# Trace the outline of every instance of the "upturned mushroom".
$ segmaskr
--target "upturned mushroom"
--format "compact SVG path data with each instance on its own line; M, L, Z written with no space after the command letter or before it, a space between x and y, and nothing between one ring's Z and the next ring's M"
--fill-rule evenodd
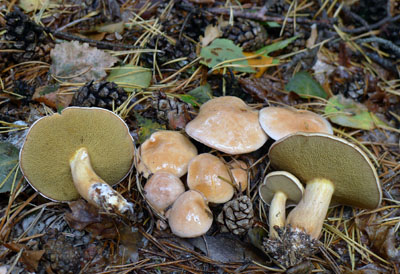
M304 194L298 205L288 214L286 224L293 233L289 233L293 239L289 239L289 242L297 243L296 252L302 252L300 247L306 247L310 246L306 241L315 240L320 237L323 224L330 204L340 204L368 209L376 209L380 204L382 195L378 177L375 169L365 153L355 145L341 138L331 135L319 133L295 133L277 141L270 147L269 156L272 166L276 169L290 172L306 185Z
M286 219L286 215L285 208L288 206L295 205L301 200L304 190L303 186L297 178L288 172L282 171L275 171L268 174L264 179L263 184L260 185L259 190L259 194L263 202L270 206L269 213L269 222L270 240L279 237L274 227L284 228Z
M143 176L147 178L150 174L159 171L163 171L168 172L180 177L187 173L187 170L189 161L197 155L197 148L191 143L189 139L179 132L177 131L162 130L154 133L140 146L139 153L137 171L143 173Z
M268 136L275 140L280 139L290 134L297 132L309 132L320 133L333 134L333 130L331 124L323 117L313 112L305 110L297 110L293 108L273 107L266 107L260 110L259 121L261 126Z
M258 120L258 111L254 110L248 106L240 98L231 96L225 96L212 99L201 106L200 111L197 117L187 124L185 129L187 134L194 139L210 147L229 154L240 154L252 152L261 147L267 140L267 136L262 129Z
M197 156L190 161L188 169L187 184L189 188L201 192L206 197L209 202L216 203L224 203L230 200L234 193L234 187L230 182L230 178L226 165L217 157L208 153L204 153Z
M90 203L109 211L122 213L133 212L132 204L128 202L110 186L118 183L125 178L133 165L134 153L133 140L126 125L122 119L112 112L101 108L91 108L71 107L65 109L60 113L38 119L30 128L20 152L20 168L26 179L35 190L45 197L55 201L69 201L77 199L81 196Z
M158 213L163 215L165 210L174 203L174 202L181 194L185 192L185 188L181 180L176 176L170 173L166 172L156 172L149 178L144 187L145 197L147 201Z
M212 225L213 219L213 215L207 204L207 201L203 194L194 190L189 190L180 195L174 203L171 209L167 213L168 220L172 233L183 238L191 238L200 236L206 233Z

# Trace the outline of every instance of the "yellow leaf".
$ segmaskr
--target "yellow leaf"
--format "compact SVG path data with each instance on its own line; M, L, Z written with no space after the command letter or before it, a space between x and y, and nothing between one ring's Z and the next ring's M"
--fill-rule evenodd
M253 52L243 52L244 56L248 57L247 61L248 61L249 66L256 70L257 71L254 77L257 78L261 77L268 67L272 66L273 58L271 57L267 57L263 55L257 54Z

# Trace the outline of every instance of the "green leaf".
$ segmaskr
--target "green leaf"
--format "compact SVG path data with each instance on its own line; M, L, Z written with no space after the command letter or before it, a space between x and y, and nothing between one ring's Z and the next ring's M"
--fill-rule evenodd
M195 107L197 107L211 99L212 99L212 92L211 87L207 82L206 84L198 87L190 91L185 94L179 95L179 98L183 101L190 104Z
M320 97L325 99L327 98L327 94L326 93L319 83L312 78L312 77L308 72L304 71L299 71L301 72L296 73L293 77L285 87L286 91L292 91L302 96L306 97L309 95Z
M160 125L159 123L155 122L154 122L150 119L142 117L141 115L135 112L134 115L138 123L139 130L138 132L139 140L140 144L144 142L151 134L157 131L166 129L165 125Z
M50 85L43 87L41 91L39 93L41 96L54 92L58 90L60 86L59 84L54 84L56 85Z
M151 70L142 67L130 65L123 65L125 66L117 67L113 68L107 78L107 81L114 82L125 89L127 91L131 92L139 88L145 88L149 87L151 82L152 74Z
M270 45L268 45L260 49L255 52L257 54L262 54L266 56L268 56L269 53L279 50L283 49L293 42L295 40L299 37L297 36L293 36L295 37L288 38L288 39L277 42Z
M330 98L325 108L325 115L334 123L342 126L360 129L369 130L373 129L377 126L387 126L384 122L379 119L375 114L371 112L362 104L358 103L351 99L343 97L342 95L338 95Z
M215 68L215 66L219 65L223 62L223 66L230 67L234 70L239 72L243 72L254 73L255 71L249 65L243 54L242 49L234 44L231 40L225 39L215 39L209 46L202 48L200 55L202 59L201 63L211 68ZM233 61L229 62L229 60L235 60L238 59L243 59L245 60Z
M277 28L282 26L279 24L279 23L271 21L272 22L264 22L263 25L265 25L271 28Z
M17 182L21 177L22 175L20 171L18 166L19 158L19 151L16 147L9 143L5 142L0 142L0 156L1 154L0 161L0 193L6 192L10 191L12 186L13 182ZM17 176L15 179L15 174L17 171Z

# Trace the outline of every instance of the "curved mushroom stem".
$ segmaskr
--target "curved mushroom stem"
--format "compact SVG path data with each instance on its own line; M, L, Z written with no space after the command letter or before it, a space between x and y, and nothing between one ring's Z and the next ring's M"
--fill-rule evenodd
M133 205L124 198L108 184L96 174L91 165L89 155L87 150L85 147L78 149L70 159L70 166L74 184L81 196L90 203L107 211L120 213L122 214L126 212L133 213Z
M269 228L270 234L269 238L271 239L275 239L279 236L278 235L277 231L273 228L276 226L280 227L284 227L285 223L285 219L286 215L285 210L286 205L287 195L282 192L276 192L274 195L270 205L269 214Z
M289 214L286 223L295 229L300 229L304 231L314 239L318 239L320 235L322 228L334 190L334 185L330 180L319 178L317 178L307 183L303 197L299 203Z

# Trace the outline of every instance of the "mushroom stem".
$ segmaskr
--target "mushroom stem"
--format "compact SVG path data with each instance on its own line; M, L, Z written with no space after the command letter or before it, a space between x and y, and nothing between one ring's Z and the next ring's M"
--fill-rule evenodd
M300 229L304 231L314 239L318 239L320 235L322 228L334 190L334 184L329 180L320 178L316 178L309 182L306 187L304 195L299 203L289 214L286 223L295 229Z
M278 191L280 192L276 192L272 200L270 205L269 216L269 228L270 234L269 238L274 239L278 238L278 234L276 230L273 228L276 226L280 227L284 227L285 223L285 219L286 215L285 210L287 197L285 193Z
M74 185L81 196L90 203L107 211L122 213L128 212L133 213L133 205L124 198L108 184L96 174L91 165L89 154L86 148L84 147L78 149L70 159L70 166Z

